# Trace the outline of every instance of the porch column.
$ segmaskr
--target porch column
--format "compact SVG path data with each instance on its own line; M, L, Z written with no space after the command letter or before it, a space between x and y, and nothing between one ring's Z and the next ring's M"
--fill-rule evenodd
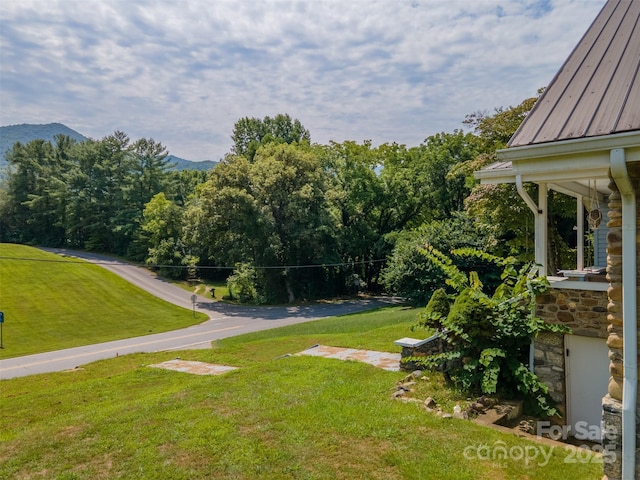
M547 193L548 191L546 183L538 183L538 213L536 216L536 227L535 225L536 247L535 260L540 266L540 275L545 276L548 274L547 269L548 235L548 213L547 209L548 199Z
M610 370L611 375L608 390L608 395L603 398L603 446L615 455L614 462L603 462L604 479L617 480L622 478L622 410L624 367L623 330L623 292L622 199L617 184L611 179L609 187L612 193L609 198L607 249L607 278L610 284L608 292L609 299L608 310L609 333L607 344L609 348ZM636 261L640 263L640 194L640 162L627 163L630 178L636 193L636 244ZM637 296L636 313L640 306L640 272L638 272L636 282ZM640 479L640 458L637 458L635 476ZM640 406L635 407L640 411Z
M519 194L534 214L535 224L535 261L539 266L538 268L540 276L547 276L547 245L548 241L547 230L547 220L548 216L547 209L547 185L545 182L538 184L538 205L533 201L524 188L521 175L516 175L515 180L517 190Z
M577 262L576 270L584 270L584 208L582 196L577 196L577 226L576 224L577 231Z

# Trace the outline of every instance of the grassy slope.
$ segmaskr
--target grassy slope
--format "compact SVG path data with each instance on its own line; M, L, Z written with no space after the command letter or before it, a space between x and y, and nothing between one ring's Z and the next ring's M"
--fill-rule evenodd
M0 308L5 314L5 322L3 326L4 349L0 350L0 358L4 358L166 331L187 326L207 318L199 313L195 320L191 311L164 302L131 285L105 269L88 263L64 258L22 245L0 244L0 270ZM25 261L18 258L36 259L40 261Z
M416 311L394 308L314 322L226 339L211 350L180 351L180 358L241 366L239 370L220 376L199 376L150 368L146 365L173 358L177 353L138 354L97 362L77 371L0 381L0 478L63 478L86 479L137 478L206 479L471 479L584 480L601 478L601 467L585 458L574 464L564 463L570 458L564 450L555 449L548 465L539 458L529 462L515 458L504 460L468 458L464 448L501 445L517 453L537 445L466 421L440 419L415 405L389 399L394 384L405 374L380 370L364 364L311 357L275 357L319 343L368 348L388 347L395 338L409 335ZM433 395L440 404L450 405L457 399L455 392L446 392L438 375L432 373Z

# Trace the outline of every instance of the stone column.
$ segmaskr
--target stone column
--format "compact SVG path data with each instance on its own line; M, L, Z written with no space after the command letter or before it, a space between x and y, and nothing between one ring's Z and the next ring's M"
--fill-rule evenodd
M621 197L616 184L612 180L608 187L612 192L609 198L609 210L608 214L609 220L607 224L609 231L607 238L607 278L610 284L608 291L609 302L607 307L608 313L607 319L609 323L607 344L609 348L610 368L611 377L608 388L608 393L611 398L622 401L623 369L623 326L622 303L622 210Z
M609 348L610 370L611 377L608 387L608 393L603 399L603 446L613 455L608 455L603 465L604 480L616 480L621 478L622 443L622 395L624 370L623 365L623 321L622 294L622 207L621 196L615 182L611 179L609 187L612 193L609 198L607 249L607 278L610 284L608 291L609 302L607 307L608 313L608 335L607 344ZM636 242L638 246L636 257L640 265L640 209L640 165L637 161L627 164L632 183L635 187L637 212L636 225ZM636 454L636 478L640 478L640 455ZM640 438L637 434L637 445L640 446ZM640 304L640 290L638 299L637 310ZM640 426L637 421L637 432L640 432ZM636 407L640 412L640 406Z

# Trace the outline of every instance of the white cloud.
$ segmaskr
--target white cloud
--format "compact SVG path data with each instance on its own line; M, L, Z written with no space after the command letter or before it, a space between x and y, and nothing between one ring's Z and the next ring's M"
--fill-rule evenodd
M415 146L430 134L460 128L465 115L478 110L516 104L547 84L603 5L605 0L499 1L382 0L341 2L334 0L249 1L93 0L25 0L4 3L1 10L0 124L62 122L85 134L99 138L119 128L134 138L145 136L161 141L175 154L192 160L217 159L229 150L233 123L241 117L287 113L303 122L317 142L372 139L376 143L395 141Z

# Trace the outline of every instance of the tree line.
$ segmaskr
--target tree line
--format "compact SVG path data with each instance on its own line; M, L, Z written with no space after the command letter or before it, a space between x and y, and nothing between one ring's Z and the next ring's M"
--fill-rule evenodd
M516 107L469 115L465 122L473 131L456 130L431 136L414 148L392 143L374 147L370 141L315 144L300 121L284 114L262 119L245 117L234 124L232 150L211 172L171 171L165 146L151 139L132 140L119 130L102 139L78 143L63 135L50 142L35 140L26 144L16 143L7 154L8 170L0 192L0 241L73 248L120 255L155 266L164 276L181 277L197 275L230 276L241 289L245 300L257 302L281 302L349 294L362 290L397 292L424 304L443 276L415 248L428 243L446 251L451 248L472 247L499 255L514 255L526 261L533 255L533 220L512 186L485 187L475 184L472 171L491 161L536 101L532 97ZM556 214L552 219L561 227L572 209L552 199ZM569 251L570 235L558 227L558 251Z

